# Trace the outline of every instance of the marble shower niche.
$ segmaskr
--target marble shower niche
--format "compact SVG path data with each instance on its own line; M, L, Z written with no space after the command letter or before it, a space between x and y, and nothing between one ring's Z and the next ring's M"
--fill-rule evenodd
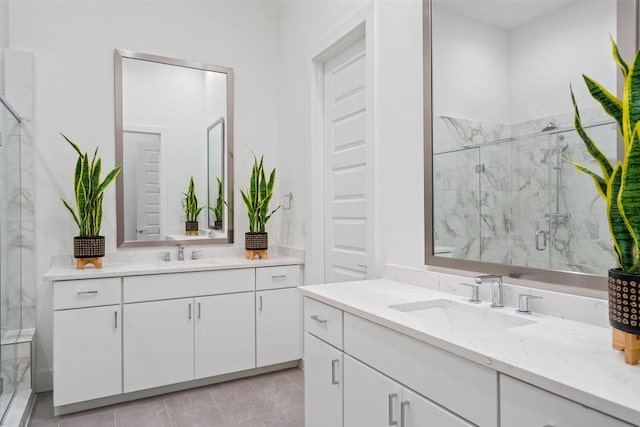
M434 116L433 163L434 203L434 243L439 255L462 259L547 269L599 274L615 264L605 209L605 203L597 193L590 178L578 172L566 160L574 161L598 170L572 126L572 113L510 125L481 122L444 116ZM617 127L594 108L581 112L588 132L608 157L616 159Z

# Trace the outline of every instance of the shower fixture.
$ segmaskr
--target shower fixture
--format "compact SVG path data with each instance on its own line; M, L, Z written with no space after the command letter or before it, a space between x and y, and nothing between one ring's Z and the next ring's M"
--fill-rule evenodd
M550 121L542 130L542 132L546 132L554 130L557 130L558 128L556 124L554 122Z

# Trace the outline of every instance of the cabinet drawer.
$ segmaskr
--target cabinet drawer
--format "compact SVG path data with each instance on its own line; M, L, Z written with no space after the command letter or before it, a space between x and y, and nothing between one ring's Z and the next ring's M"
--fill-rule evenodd
M255 287L255 275L253 267L246 269L177 273L127 277L123 278L124 302L128 303L211 295L232 293L253 291Z
M401 334L345 312L344 317L344 348L346 353L360 360L453 412L479 426L494 427L498 425L498 375L495 371Z
M500 399L501 427L538 427L547 425L551 426L574 427L631 427L631 425L608 416L569 400L507 376L500 375Z
M300 265L290 265L288 266L264 267L256 269L256 290L263 290L276 289L283 288L296 287L300 285Z
M342 321L342 311L328 305L319 302L310 298L304 298L304 329L308 332L336 347L342 350L343 346Z
M89 279L83 280L61 281L54 282L53 286L54 290L54 310L110 305L121 303L121 278L105 278L103 279Z

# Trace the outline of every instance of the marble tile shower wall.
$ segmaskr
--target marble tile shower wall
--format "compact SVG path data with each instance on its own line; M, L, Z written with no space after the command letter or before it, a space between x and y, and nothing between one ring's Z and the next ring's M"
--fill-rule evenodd
M441 116L434 118L434 234L436 246L451 248L454 258L600 274L614 264L604 203L596 192L592 180L579 173L563 159L569 159L598 170L575 132L571 130L573 117L570 113L509 126ZM617 129L596 107L580 113L589 127L588 131L610 158L615 158ZM558 127L557 131L542 134L542 129L551 122ZM536 249L536 235L539 231L540 242ZM546 233L546 248L543 240L542 232Z

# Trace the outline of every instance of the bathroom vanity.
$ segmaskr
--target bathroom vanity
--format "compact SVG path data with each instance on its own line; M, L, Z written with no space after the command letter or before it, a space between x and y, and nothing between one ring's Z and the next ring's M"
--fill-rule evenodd
M370 281L300 287L304 300L305 399L306 427L368 427L377 425L409 427L435 426L442 427L480 426L485 427L627 427L640 425L640 372L637 367L625 365L619 353L610 349L610 329L538 314L519 315L511 308L493 309L488 303L470 304L467 298L388 280Z
M297 365L302 356L301 298L297 289L302 280L301 261L294 258L278 256L265 260L248 261L239 257L219 258L212 260L111 264L100 270L74 271L71 266L53 266L44 278L53 283L54 337L54 405L56 412L61 414L122 401L226 380Z

